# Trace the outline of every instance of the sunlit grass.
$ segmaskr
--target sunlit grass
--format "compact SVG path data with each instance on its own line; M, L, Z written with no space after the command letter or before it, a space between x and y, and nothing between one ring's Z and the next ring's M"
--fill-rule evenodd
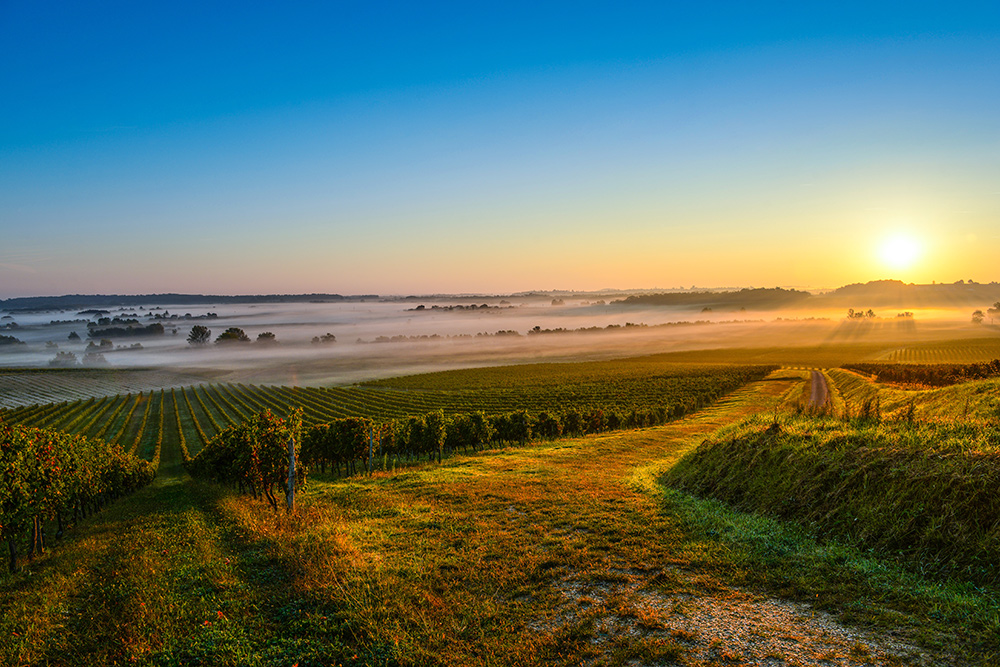
M914 419L994 421L1000 418L1000 380L994 379L965 382L951 386L929 389L906 389L878 382L852 371L840 369L832 369L826 372L834 397L834 415L856 415L866 402L874 405L876 400L881 417L900 418L912 413Z

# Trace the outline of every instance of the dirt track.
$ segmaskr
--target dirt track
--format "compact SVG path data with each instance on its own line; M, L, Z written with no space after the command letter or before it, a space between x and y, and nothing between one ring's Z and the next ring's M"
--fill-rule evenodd
M815 407L821 407L827 404L830 399L828 386L824 376L819 370L811 370L811 381L810 404Z

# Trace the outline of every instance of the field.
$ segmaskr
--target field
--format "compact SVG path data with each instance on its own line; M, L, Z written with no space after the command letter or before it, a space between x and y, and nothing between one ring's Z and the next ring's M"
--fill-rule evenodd
M991 533L944 553L937 533L927 533L922 552L900 550L915 532L878 544L836 522L820 531L813 516L836 517L844 508L788 505L777 471L774 507L751 507L702 487L679 490L676 478L700 448L752 439L776 421L789 440L827 432L827 440L880 444L851 460L870 473L884 461L879 449L898 452L903 425L921 475L959 451L976 471L991 471L1000 380L985 380L926 390L901 389L829 364L877 359L886 349L850 344L827 348L714 350L585 363L549 363L428 373L343 387L314 388L215 382L7 409L1 419L111 441L160 466L156 482L83 523L21 570L0 576L0 657L11 664L89 664L358 665L684 665L761 664L844 665L991 665L1000 657L1000 588L986 560L996 550ZM306 425L347 417L393 420L440 410L446 415L603 409L629 412L676 405L682 417L664 425L499 446L468 455L455 451L441 463L395 461L368 474L343 476L312 471L292 513L280 512L224 486L191 480L180 463L220 431L264 408L282 416L301 406ZM945 483L920 485L926 507L953 492L949 507L975 501L986 525L996 511ZM800 448L801 489L844 463L815 458L818 446ZM831 388L832 407L808 406L810 368L822 368ZM755 461L725 455L738 479L768 479ZM915 501L895 489L889 519L907 513ZM938 525L948 533L947 514L890 526ZM935 450L921 445L947 431L952 439ZM73 376L54 371L39 374L60 383ZM786 368L732 366L769 361ZM948 468L941 479L958 480L959 469Z
M441 410L448 414L482 411L488 415L525 409L531 413L596 407L624 412L662 407L681 415L741 385L760 371L756 368L674 364L655 358L576 364L544 364L465 371L454 371L375 382L360 386L329 388L259 386L225 383L203 384L144 393L119 395L21 407L0 412L0 418L11 423L55 429L114 442L150 461L157 455L156 442L176 442L192 457L221 429L243 421L256 412L268 410L281 417L300 407L307 425L348 417L363 417L381 422ZM61 385L80 380L53 371L37 376Z
M895 350L884 356L884 361L899 363L918 363L923 364L956 363L966 364L987 362L995 359L1000 358L1000 341L996 336L985 338L977 338L943 344L939 342L931 342L917 343Z
M137 369L133 370L107 369L37 369L0 369L0 410L39 404L62 402L128 393L146 392L164 387L182 386L206 382L206 376L160 369Z

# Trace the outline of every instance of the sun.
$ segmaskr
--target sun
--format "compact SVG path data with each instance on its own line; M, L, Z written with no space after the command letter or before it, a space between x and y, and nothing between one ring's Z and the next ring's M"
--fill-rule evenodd
M922 248L919 242L911 236L906 234L895 234L884 239L879 248L879 255L883 263L891 269L906 269L912 266L920 256Z

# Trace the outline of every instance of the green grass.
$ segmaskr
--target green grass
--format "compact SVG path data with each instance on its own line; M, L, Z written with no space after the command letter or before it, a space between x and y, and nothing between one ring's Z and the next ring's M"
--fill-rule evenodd
M770 419L755 418L721 431L662 474L664 505L681 518L688 534L701 536L709 554L724 551L723 561L738 568L744 584L776 586L788 595L811 601L820 608L836 610L843 619L903 631L917 642L944 650L962 641L962 660L990 662L1000 656L1000 593L994 564L1000 551L1000 433L976 423L946 422L846 422L826 417L784 417L774 426Z

